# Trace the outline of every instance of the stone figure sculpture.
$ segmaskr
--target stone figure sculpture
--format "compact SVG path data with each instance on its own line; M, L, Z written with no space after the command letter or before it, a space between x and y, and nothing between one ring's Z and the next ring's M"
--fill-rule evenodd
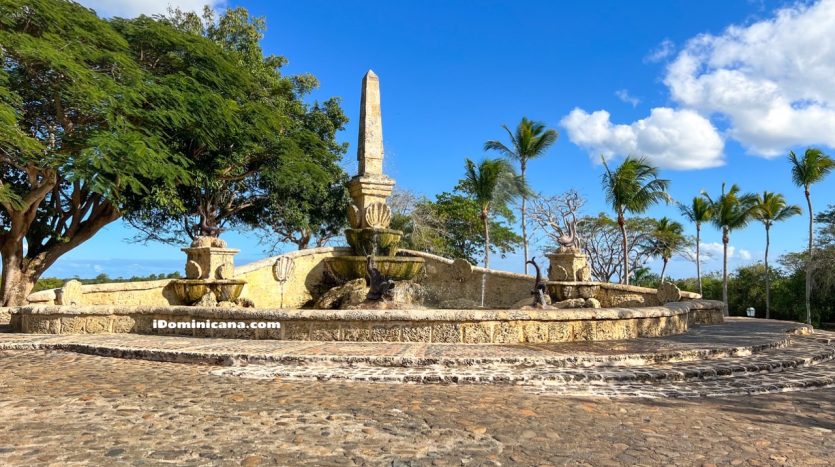
M535 262L535 258L532 257L527 263L531 264L534 268L536 272L536 277L534 287L531 293L534 297L533 306L539 308L543 308L547 305L545 295L547 292L547 287L542 278L541 271L539 265Z
M579 240L577 234L576 223L577 225L576 212L579 206L579 194L571 192L565 199L565 208L561 214L563 219L564 228L561 236L557 240L561 248L579 248Z
M367 255L366 268L366 280L369 290L367 297L368 300L381 300L385 298L390 298L390 293L392 292L395 285L394 281L386 278L377 268L372 255Z

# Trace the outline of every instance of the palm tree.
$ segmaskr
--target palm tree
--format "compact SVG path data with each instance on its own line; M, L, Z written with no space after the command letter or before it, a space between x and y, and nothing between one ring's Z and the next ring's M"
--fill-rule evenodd
M805 292L806 312L806 323L811 325L811 308L810 304L811 290L811 281L813 250L813 210L810 193L810 186L822 180L835 167L835 161L820 150L815 148L808 148L805 152L803 158L799 159L792 150L789 154L789 159L792 164L792 181L799 187L803 187L807 203L809 216L807 261L806 266L806 287Z
M607 200L615 211L617 215L617 222L622 234L623 264L621 282L625 284L629 284L629 250L628 246L625 213L639 214L644 212L651 206L661 201L669 202L671 199L667 192L670 180L658 179L658 168L651 165L643 158L635 159L630 156L614 171L610 170L604 157L603 164L606 171L602 177L603 188Z
M529 160L542 156L556 141L558 137L558 131L551 129L546 129L542 123L529 120L523 116L514 133L506 125L502 125L510 139L510 147L497 140L487 141L484 145L484 150L496 150L509 159L518 161L520 165L520 173L522 181L525 182L527 164ZM521 221L524 255L524 272L528 273L528 243L526 219L526 205L527 195L523 194L521 198Z
M740 189L736 184L732 185L729 191L725 192L725 183L723 183L721 195L714 201L706 192L702 192L714 214L711 220L714 225L722 231L723 253L723 299L725 316L729 315L728 304L728 248L730 237L730 232L745 227L751 219L756 203L756 196L749 194L740 194Z
M697 280L699 294L703 295L702 283L700 267L700 235L702 223L709 221L713 214L709 204L705 198L696 196L693 199L690 206L679 203L679 210L685 218L696 225L696 258Z
M481 220L484 231L484 269L489 269L490 238L489 234L490 216L495 210L503 208L512 200L528 192L527 188L520 176L515 173L511 165L505 159L484 159L477 166L471 159L466 159L466 174L463 184L464 189L472 195L479 207ZM484 306L486 281L487 274L482 274L481 306Z
M800 207L796 205L787 205L783 195L764 191L763 194L757 197L757 203L753 214L754 218L762 222L765 228L766 236L766 244L764 260L765 270L766 310L766 319L770 319L770 278L768 266L768 256L770 244L770 229L773 223L783 221L795 215L799 215L803 212Z
M663 217L655 222L655 228L652 235L653 239L654 248L657 254L661 256L663 263L662 269L659 282L663 284L667 265L673 254L679 251L686 244L686 239L683 233L683 225L666 217Z

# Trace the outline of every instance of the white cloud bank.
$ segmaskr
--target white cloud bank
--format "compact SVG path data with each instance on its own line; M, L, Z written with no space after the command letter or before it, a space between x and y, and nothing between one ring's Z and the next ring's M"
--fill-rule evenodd
M225 0L123 0L81 0L78 2L85 6L94 10L102 17L116 17L131 18L139 16L143 14L147 15L162 14L166 13L169 7L174 8L178 7L184 11L191 11L202 12L204 5L208 5L213 8L217 9L224 6L226 2Z
M572 142L588 150L592 156L596 158L602 155L608 159L616 155L633 154L644 156L658 166L676 169L697 169L722 165L723 140L709 121L697 113L688 109L680 110L662 107L653 109L649 117L628 125L611 123L609 112L604 110L596 111L590 114L576 107L569 115L562 119L561 123L568 131L569 137Z
M722 142L718 131L708 119L714 116L727 123L724 135L741 143L750 154L771 158L783 154L793 145L824 145L835 148L835 9L835 0L824 0L810 5L803 3L776 11L772 17L746 26L731 26L719 35L702 34L689 40L667 67L664 82L678 108L653 108L649 117L627 125L611 125L606 111L586 112L578 108L562 120L570 140L592 152L607 149L611 155L645 155L663 167L682 169L707 168L722 164ZM651 137L643 140L628 136L643 125L649 135L654 127L663 138ZM649 56L660 60L670 54L672 44L664 43ZM665 140L668 147L664 150L657 145ZM689 132L700 136L684 137Z

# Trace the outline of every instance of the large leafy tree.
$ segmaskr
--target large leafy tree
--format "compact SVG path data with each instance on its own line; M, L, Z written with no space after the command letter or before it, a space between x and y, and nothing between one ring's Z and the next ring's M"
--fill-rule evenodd
M523 117L515 131L511 131L506 125L502 125L510 140L510 147L497 140L487 141L484 145L484 149L497 151L509 159L519 161L521 181L526 182L526 173L528 161L543 156L548 149L557 141L558 133L555 129L546 129L544 124ZM528 249L527 218L526 208L527 196L524 192L521 196L521 225L524 255L524 272L528 272Z
M802 157L798 157L792 150L789 155L789 160L792 166L792 181L799 187L803 188L807 203L809 219L807 256L805 299L806 305L806 323L811 325L811 302L812 266L814 257L813 228L814 212L811 197L811 185L822 181L835 167L835 160L823 153L819 148L808 148Z
M92 11L70 2L45 0L6 0L0 3L0 163L3 167L0 188L0 253L3 267L2 280L3 305L22 305L40 275L62 256L135 207L135 200L149 196L149 187L162 189L187 179L188 162L162 142L165 132L162 123L168 116L167 104L173 96L155 87L152 79L135 61L128 41L107 22L98 18Z
M715 227L721 230L723 247L723 285L722 298L724 305L724 313L727 317L729 312L728 303L728 248L731 232L745 227L751 220L756 207L756 196L751 194L744 194L740 192L740 188L735 184L727 191L723 182L720 195L714 199L703 191L703 195L710 205L713 215L711 221Z
M347 146L335 142L335 135L347 121L335 99L309 105L301 98L318 84L312 76L284 76L279 69L287 61L282 57L264 55L259 44L265 25L263 19L250 17L244 8L228 9L217 21L209 9L201 17L176 11L158 20L142 17L135 20L117 20L114 25L129 39L135 57L160 85L171 87L177 92L178 111L169 122L171 126L166 143L193 163L195 182L158 193L128 220L145 233L144 238L174 243L198 236L218 236L223 230L238 226L261 227L303 248L315 237L321 242L334 234L341 225L345 207L344 174L338 163Z
M700 248L701 240L701 227L705 222L709 222L713 214L711 210L710 205L704 197L697 196L693 198L690 205L679 203L679 208L682 215L689 221L695 224L696 229L695 248L695 258L697 277L697 283L699 294L703 296L703 290L701 276L701 252Z
M463 189L477 205L484 235L484 267L489 269L490 238L490 227L492 215L498 210L507 209L508 203L528 192L523 180L504 159L484 159L478 164L466 158L465 167L465 177L461 184ZM486 281L486 273L482 279L481 305L484 305Z
M603 188L606 199L616 214L616 219L622 235L622 247L624 252L629 252L626 224L626 213L639 214L643 213L652 206L662 201L667 202L671 200L667 192L669 185L669 180L659 178L658 168L651 165L643 158L638 159L628 156L617 169L611 170L603 157L603 164L605 171L602 177ZM623 270L620 279L623 284L629 284L629 255L625 253L623 257Z
M753 214L754 218L762 223L765 229L766 237L766 245L764 257L765 291L766 319L770 319L770 277L768 264L768 257L770 245L770 230L775 222L781 222L802 213L801 208L796 205L788 205L782 194L765 191L762 195L758 195L755 207Z

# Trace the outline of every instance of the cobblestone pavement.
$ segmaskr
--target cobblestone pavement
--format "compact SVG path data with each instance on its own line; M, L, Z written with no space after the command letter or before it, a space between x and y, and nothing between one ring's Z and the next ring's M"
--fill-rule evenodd
M710 465L831 465L835 450L835 388L814 391L709 399L621 399L569 397L532 393L517 385L444 385L386 384L226 378L209 375L212 366L101 357L69 352L21 350L0 352L0 465L152 465L167 464L202 465L541 465Z

